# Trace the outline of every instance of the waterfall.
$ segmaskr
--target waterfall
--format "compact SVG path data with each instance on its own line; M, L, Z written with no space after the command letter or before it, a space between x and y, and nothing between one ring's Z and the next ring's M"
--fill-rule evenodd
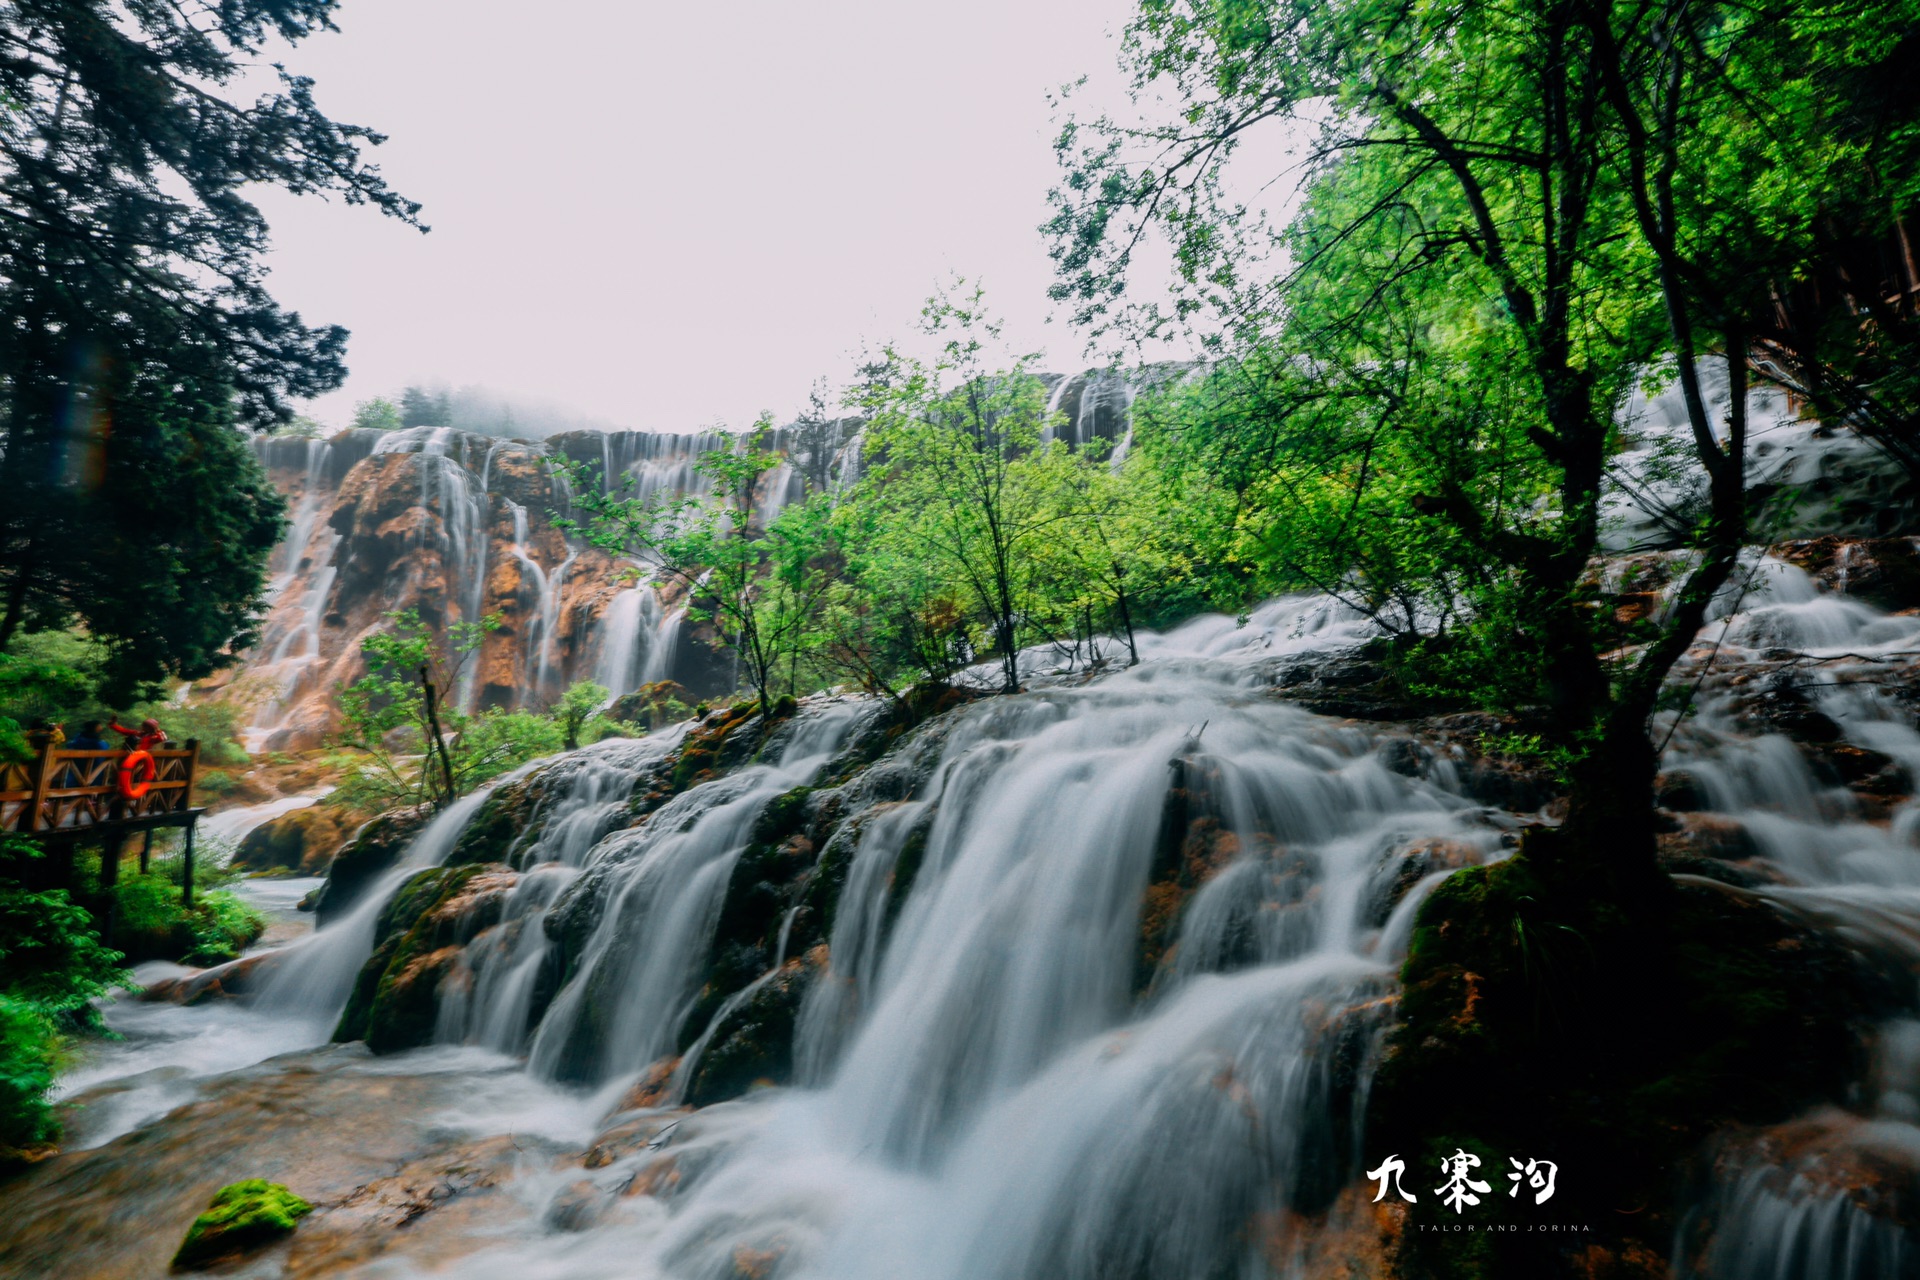
M256 749L283 723L286 707L305 691L306 684L323 664L322 631L326 607L337 573L335 554L342 538L323 519L331 496L330 469L334 451L329 441L314 439L266 439L254 442L263 463L277 463L299 471L301 480L289 531L272 556L268 589L268 618L256 651L266 655L259 672L273 692L254 709L242 734L248 749ZM286 608L288 592L301 584L297 598ZM298 460L277 457L297 450Z
M545 1076L598 1082L644 1068L672 1047L691 1002L730 872L761 809L778 794L808 783L848 732L860 711L855 706L840 705L795 727L774 762L750 766L681 793L636 831L620 833L593 850L592 871L604 877L605 908L587 943L577 974L560 992L532 1038L531 1069Z
M525 870L506 906L501 925L489 931L466 950L450 980L437 1019L435 1038L439 1043L471 1043L509 1054L524 1048L531 1019L535 988L549 949L543 925L554 904L580 875L592 849L625 818L632 785L642 770L677 742L680 735L670 732L639 740L613 739L584 749L556 767L557 775L546 780L560 794L541 814L539 826L516 859Z
M328 1034L346 1004L356 976L373 948L379 916L394 893L417 872L444 863L471 817L489 793L483 790L464 796L433 817L408 846L399 863L362 890L361 896L344 919L316 932L280 958L255 1003L265 1012L311 1022Z
M822 971L799 1013L797 1085L694 1115L669 1148L625 1157L599 1174L612 1186L667 1158L701 1172L680 1190L668 1216L617 1217L566 1245L567 1276L723 1275L740 1252L786 1254L781 1275L851 1278L924 1274L961 1280L1148 1275L1176 1280L1266 1274L1248 1234L1354 1176L1365 1077L1336 1064L1371 1037L1377 998L1391 983L1413 902L1385 917L1376 903L1383 872L1412 841L1446 839L1497 858L1502 838L1463 797L1384 767L1373 735L1268 700L1251 680L1252 663L1278 649L1348 643L1355 624L1338 609L1291 602L1233 641L1206 626L1158 638L1159 660L1088 686L984 700L960 713L907 800L859 800L840 828L851 855ZM605 758L577 775L515 862L524 869L503 923L468 944L436 1031L441 1042L525 1050L533 1073L609 1087L670 1056L695 1031L680 1084L719 1023L753 988L725 1004L705 1028L685 1026L731 871L771 799L811 782L875 704L844 700L812 703L748 765L685 790L632 829L609 826L634 765ZM1221 871L1196 893L1157 968L1137 972L1143 895L1154 872L1171 779L1207 814ZM549 913L586 890L600 906L570 978L542 1010L533 999ZM533 1244L468 1259L465 1275L517 1277L555 1260Z
M1857 1171L1875 1166L1920 1170L1920 1023L1904 1017L1881 1029L1878 1074L1861 1115L1821 1112L1799 1123L1803 1136L1791 1153L1756 1143L1721 1159L1713 1186L1682 1226L1675 1273L1700 1280L1875 1280L1908 1276L1920 1255L1920 1246ZM1696 720L1677 729L1665 765L1693 782L1707 812L1731 821L1787 882L1757 893L1920 969L1920 802L1907 798L1882 822L1871 821L1850 789L1817 775L1795 743L1779 733L1745 734L1737 723L1738 689L1708 686ZM1886 614L1842 595L1826 592L1793 565L1763 557L1722 594L1718 618L1702 634L1744 661L1804 660L1818 676L1794 687L1837 729L1840 741L1883 754L1912 776L1920 776L1920 738L1905 711L1874 678L1878 662L1920 649L1920 618ZM1693 1257L1703 1223L1711 1226L1703 1255Z

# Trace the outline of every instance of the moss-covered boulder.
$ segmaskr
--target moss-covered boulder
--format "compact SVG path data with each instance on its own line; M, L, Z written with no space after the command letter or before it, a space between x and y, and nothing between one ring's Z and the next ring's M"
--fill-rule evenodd
M317 927L323 927L347 913L369 887L396 864L414 837L424 828L434 813L429 806L389 810L362 825L346 845L333 857L326 880L313 904Z
M281 1184L253 1179L227 1185L215 1194L208 1209L194 1220L171 1264L174 1271L199 1270L266 1246L291 1233L313 1206Z
M767 976L719 1019L688 1081L686 1103L698 1107L736 1097L757 1086L782 1085L792 1080L794 1039L798 1016L809 985L826 965L826 949L819 946L805 956L787 962L779 971Z
M1400 1153L1410 1168L1432 1168L1457 1148L1479 1155L1485 1168L1505 1170L1508 1157L1552 1159L1563 1171L1555 1206L1560 1220L1593 1224L1578 1240L1529 1231L1525 1200L1491 1196L1470 1249L1430 1232L1407 1235L1399 1276L1483 1280L1583 1274L1566 1249L1594 1247L1612 1259L1664 1258L1687 1175L1710 1135L1733 1126L1779 1122L1823 1101L1839 1101L1864 1067L1866 1033L1897 1001L1896 979L1765 899L1730 885L1650 876L1627 891L1609 888L1557 843L1562 833L1536 828L1509 861L1455 872L1422 905L1402 977L1401 1019L1391 1034L1370 1095L1368 1151Z
M428 868L409 878L383 909L377 923L374 950L362 968L333 1036L336 1041L364 1040L375 1053L390 1053L431 1043L445 980L456 968L466 944L482 932L498 924L517 877L511 869L494 863L475 866Z
M289 811L252 830L238 845L232 859L233 866L259 871L282 869L316 875L325 871L336 853L351 839L356 825L363 817L343 808L318 803Z

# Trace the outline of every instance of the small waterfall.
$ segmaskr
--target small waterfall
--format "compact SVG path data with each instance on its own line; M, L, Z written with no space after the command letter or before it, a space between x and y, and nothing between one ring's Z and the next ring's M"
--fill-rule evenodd
M629 795L642 770L678 742L679 735L670 732L640 740L610 740L581 751L556 764L543 782L559 794L542 812L532 839L515 857L524 872L506 906L501 923L474 940L447 981L436 1025L435 1040L450 1044L472 1043L510 1054L523 1051L532 1019L536 987L549 954L544 922L556 902L580 875L591 850L626 817Z
M1920 1171L1920 1022L1902 1018L1881 1030L1878 1078L1863 1117L1828 1111L1796 1123L1797 1143L1791 1152L1753 1143L1722 1158L1713 1187L1682 1225L1675 1274L1695 1280L1905 1280L1920 1263L1920 1245L1869 1169ZM1907 798L1882 821L1871 821L1850 788L1817 775L1796 743L1781 733L1741 733L1738 689L1708 687L1697 720L1677 729L1665 766L1692 781L1708 812L1733 820L1759 857L1783 874L1786 884L1759 892L1920 968L1920 805ZM1762 559L1721 595L1719 623L1702 634L1748 662L1792 661L1775 676L1795 715L1824 717L1841 742L1883 754L1912 776L1920 776L1920 736L1907 713L1875 679L1877 661L1920 648L1920 618L1891 616L1837 593L1824 593L1802 570L1776 560Z
M659 596L650 583L642 582L616 595L604 612L597 625L598 652L593 675L594 681L608 690L611 699L616 699L648 682L647 673L654 668L656 661L656 642L662 619Z
M637 830L619 833L592 851L590 871L603 877L604 910L588 940L576 974L559 993L536 1032L531 1045L531 1069L552 1078L600 1081L640 1070L672 1049L694 996L701 966L733 864L746 845L748 832L766 804L781 793L810 782L848 732L863 708L842 704L794 723L774 763L752 765L677 795Z
M330 1031L346 1003L359 970L372 950L379 915L398 888L418 871L445 863L459 836L488 793L480 790L454 802L433 818L409 845L399 863L365 890L346 918L318 931L279 959L255 1004L269 1013L311 1020Z

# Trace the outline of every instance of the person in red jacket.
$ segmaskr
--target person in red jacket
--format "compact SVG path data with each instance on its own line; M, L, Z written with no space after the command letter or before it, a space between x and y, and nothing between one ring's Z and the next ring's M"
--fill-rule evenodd
M111 724L112 731L126 736L125 750L150 750L156 746L170 740L157 721L151 717L143 720L139 729L130 729L119 724L116 718Z

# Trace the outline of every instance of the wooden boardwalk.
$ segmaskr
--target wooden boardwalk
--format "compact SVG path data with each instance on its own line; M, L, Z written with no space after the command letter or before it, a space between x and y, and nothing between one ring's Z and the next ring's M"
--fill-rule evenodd
M148 833L140 855L142 870L146 868L152 830L175 826L185 829L182 887L184 903L192 904L194 831L202 810L192 806L192 795L198 768L199 744L191 739L181 747L150 750L155 766L152 783L139 798L122 796L118 786L119 767L128 753L120 750L92 751L45 748L30 761L0 764L0 832L23 835L62 849L71 879L71 848L83 839L102 843L101 883L108 888L118 880L120 854L130 834Z

